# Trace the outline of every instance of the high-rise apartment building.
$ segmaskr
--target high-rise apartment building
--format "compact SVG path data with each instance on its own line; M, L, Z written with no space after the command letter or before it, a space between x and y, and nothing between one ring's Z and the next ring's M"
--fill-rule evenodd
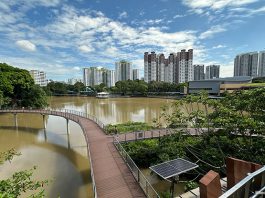
M150 54L147 52L145 52L144 57L144 78L146 82L155 81L157 80L157 60L155 52L151 52L151 54Z
M260 53L259 51L259 60L258 75L260 77L264 77L265 75L265 51L261 51Z
M204 80L205 79L204 66L205 65L194 65L194 80Z
M136 80L139 79L137 80L141 79L139 77L139 69L133 69L132 72L132 80Z
M220 65L208 65L210 66L206 66L205 79L212 79L219 78L220 72Z
M257 52L250 52L248 53L240 54L235 57L234 62L234 76L248 76L257 77L259 70L261 73L261 69L259 69L259 53ZM262 58L262 53L260 55Z
M107 78L107 84L106 82L107 87L111 87L115 86L116 81L115 80L115 71L113 70L107 70L106 72L107 76L106 80Z
M186 50L181 50L181 52L175 53L171 53L167 59L165 58L164 54L158 54L157 56L155 52L151 52L151 55L147 52L145 52L144 57L144 79L146 82L155 81L161 81L175 83L180 83L189 81L193 80L193 54L193 50L191 49L186 52Z
M67 83L71 85L73 85L78 82L82 82L82 80L80 79L75 78L71 78L67 80Z
M30 70L29 72L31 76L34 80L34 83L41 86L47 86L48 82L48 80L46 78L46 73L42 71L36 70Z
M193 59L193 50L191 49L189 49L187 53L186 50L180 50L182 51L178 53L179 62L178 71L176 78L176 82L179 83L181 83L191 81L194 79L193 74L194 76Z
M91 67L87 68L84 68L83 71L83 81L85 86L93 86L98 85L102 83L103 83L103 71L104 71L102 67Z
M123 60L119 62L116 62L115 64L116 80L117 81L125 81L130 79L131 81L132 77L132 65L131 63L124 60Z

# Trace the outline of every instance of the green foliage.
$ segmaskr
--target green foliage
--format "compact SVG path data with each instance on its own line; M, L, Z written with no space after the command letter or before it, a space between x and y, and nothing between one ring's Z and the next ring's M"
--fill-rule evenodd
M44 197L44 193L43 186L47 184L49 182L47 181L36 181L32 180L33 172L36 168L36 167L31 168L33 169L28 170L20 171L13 174L10 178L2 180L0 180L0 198L15 198L19 197L24 193L30 191L34 191L34 193L29 197L39 198ZM0 153L0 164L1 164L5 161L9 161L10 163L14 156L20 155L20 153L18 153L13 149Z
M144 130L144 131L148 130L153 129L153 127L148 125L148 124L141 122L127 122L127 123L112 125L110 124L106 126L105 131L105 132L109 134L116 133L124 133L138 131Z
M265 88L259 88L257 89L245 90L226 95L223 99L209 99L207 94L203 93L196 95L190 95L183 99L175 102L170 107L163 107L161 116L156 123L159 127L161 124L161 119L165 121L167 126L181 132L174 135L159 138L160 139L127 143L124 145L126 150L140 167L149 167L150 165L177 158L182 157L198 163L200 172L206 173L210 170L218 171L221 175L225 175L225 158L230 156L236 158L261 164L265 164L265 141L264 137L265 133L265 105L264 101L265 95ZM190 136L182 129L187 127L194 128L203 134L200 136Z
M41 87L36 87L32 78L27 70L20 69L12 67L4 63L0 63L0 106L3 107L23 107L21 106L28 107L39 107L37 108L45 107L47 104L46 100L46 96Z
M252 81L252 83L265 83L265 77L256 77L258 78L254 78Z
M48 83L46 87L44 89L47 95L64 95L69 94L74 95L72 94L76 95L80 94L81 91L85 91L86 89L85 85L81 82L77 82L73 85L66 84L66 83L59 82L55 82L51 81L53 82Z
M199 183L191 181L187 181L185 184L185 192L187 192L200 186L197 184Z

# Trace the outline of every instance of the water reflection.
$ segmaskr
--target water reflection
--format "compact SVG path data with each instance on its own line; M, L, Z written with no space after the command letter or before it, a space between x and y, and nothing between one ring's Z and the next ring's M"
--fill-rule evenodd
M70 121L69 126L71 133L69 134L66 133L66 122L63 118L51 116L46 116L47 127L45 131L43 128L42 116L37 114L18 114L18 126L17 128L13 126L13 115L7 114L3 115L0 115L0 151L3 151L14 148L23 155L14 158L11 165L7 162L0 166L0 178L6 178L16 171L21 170L29 169L36 165L38 167L33 177L39 180L52 180L46 188L46 196L49 197L92 197L92 191L90 174L89 161L87 157L87 147L80 126Z
M154 118L158 117L161 111L161 106L172 103L174 100L167 99L149 98L118 98L100 99L92 97L52 97L50 100L50 106L53 108L62 108L85 112L92 115L96 116L100 120L106 124L111 123L121 123L129 121L137 121L146 122L151 124Z

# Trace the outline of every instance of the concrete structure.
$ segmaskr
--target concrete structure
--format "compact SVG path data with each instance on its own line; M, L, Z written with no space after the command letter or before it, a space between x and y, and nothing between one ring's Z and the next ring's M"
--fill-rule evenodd
M106 69L101 67L91 67L87 68L83 68L83 81L85 86L92 86L99 85L102 83L109 87L115 86L115 71Z
M193 74L194 76L193 59L193 50L191 49L189 49L187 53L186 50L180 50L182 51L178 53L179 63L179 64L176 69L177 71L176 77L177 77L175 81L177 83L182 83L194 80Z
M151 54L150 54L147 52L145 52L144 55L144 79L146 82L157 81L157 67L156 56L155 52L151 52Z
M107 82L106 83L107 87L111 87L115 86L116 81L115 78L115 71L113 70L106 70L106 76Z
M124 60L123 60L119 62L116 62L115 65L116 80L117 81L115 82L120 81L132 80L132 65L131 63Z
M219 174L211 170L199 181L200 183L200 188L199 186L200 192L200 198L216 198L220 196L222 194L221 187L220 177Z
M115 147L113 143L113 138L105 134L103 129L105 125L98 120L98 119L93 116L88 115L82 112L77 112L73 110L66 111L65 109L60 111L46 110L16 110L0 110L0 114L4 113L8 113L17 114L22 113L59 116L65 118L67 122L71 120L79 124L83 132L87 145L87 150L90 163L90 172L92 180L93 197L102 198L109 198L113 197L118 198L122 198L126 197L131 198L145 198L146 196L138 183L135 179L131 171Z
M219 78L220 70L220 65L208 65L210 66L206 66L205 79L210 79Z
M194 65L194 80L204 80L205 79L204 66L205 65Z
M181 50L181 52L175 53L171 53L168 58L167 60L164 55L165 54L158 54L157 56L155 52L151 52L151 55L147 52L145 52L144 57L144 79L146 82L155 81L161 81L173 83L178 83L187 82L193 80L194 76L193 59L193 51L194 50L190 49L186 52L186 50Z
M265 51L261 51L260 53L259 51L259 60L258 75L260 77L264 77L265 75Z
M103 75L104 69L101 67L91 67L87 68L84 68L83 71L83 81L85 86L90 86L101 85L99 84L103 83Z
M225 90L221 91L221 87L225 85L227 86L229 84L232 86L238 86L238 84L242 84L251 83L252 81L252 77L246 76L245 77L241 76L242 77L236 77L222 78L205 80L195 81L190 81L189 84L188 93L192 94L197 93L204 91L208 92L209 94L216 95L221 95L219 94Z
M48 80L46 78L46 73L42 71L36 70L30 70L29 72L31 76L34 80L34 83L41 86L47 86L48 82Z
M67 80L67 83L71 85L73 85L77 82L82 82L82 80L81 79L71 78Z
M139 69L133 69L132 72L132 80L136 80L139 79L137 80L141 79L139 77Z
M259 53L259 52L255 51L257 52L251 52L237 55L234 60L234 76L250 76L254 77L261 76L265 76L265 62L264 57L265 59L265 53L264 51Z

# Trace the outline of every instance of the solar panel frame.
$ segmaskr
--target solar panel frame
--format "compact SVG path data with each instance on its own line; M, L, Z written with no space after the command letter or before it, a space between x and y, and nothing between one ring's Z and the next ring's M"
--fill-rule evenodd
M183 173L187 172L194 169L198 167L198 165L181 158L179 158L165 162L149 167L151 170L164 179L167 179L174 176L179 175ZM189 166L188 167L188 168L185 167Z

